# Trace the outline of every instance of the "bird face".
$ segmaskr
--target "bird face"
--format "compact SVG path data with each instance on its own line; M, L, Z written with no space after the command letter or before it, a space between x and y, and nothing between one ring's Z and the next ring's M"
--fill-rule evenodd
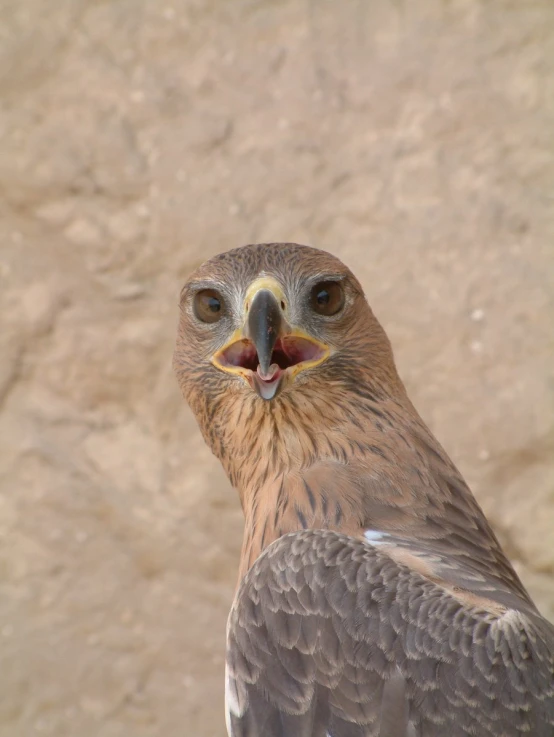
M222 348L214 353L212 363L220 370L239 377L264 400L271 400L303 371L316 368L330 356L330 345L304 328L305 320L300 323L293 319L293 315L314 310L319 314L331 316L343 308L344 298L343 288L339 280L320 282L311 287L308 294L293 294L272 275L256 278L246 289L237 327ZM196 300L203 300L201 292L196 295ZM302 305L298 297L307 303Z
M181 322L175 357L176 369L186 394L187 367L197 373L203 367L207 385L255 394L268 403L284 392L313 380L332 380L332 367L337 360L348 363L347 356L359 356L360 352L356 347L372 322L378 326L365 300L360 285L348 269L335 257L318 250L293 244L268 244L243 247L220 255L200 267L191 277L183 289L181 303ZM344 366L337 374L344 375Z

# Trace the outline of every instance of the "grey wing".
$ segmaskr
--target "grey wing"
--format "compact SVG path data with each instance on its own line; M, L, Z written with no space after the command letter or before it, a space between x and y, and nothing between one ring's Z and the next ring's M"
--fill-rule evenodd
M286 535L270 545L250 569L239 588L228 623L226 703L228 731L232 737L468 737L554 736L554 629L533 610L501 607L492 610L469 605L436 582L391 558L386 551L330 531L312 530Z

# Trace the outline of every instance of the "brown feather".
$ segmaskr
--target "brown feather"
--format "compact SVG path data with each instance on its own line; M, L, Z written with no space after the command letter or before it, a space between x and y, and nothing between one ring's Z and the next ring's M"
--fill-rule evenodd
M232 735L280 735L418 737L477 735L554 735L554 634L551 626L540 617L464 480L415 410L396 371L389 340L368 306L357 279L332 255L290 243L248 246L221 255L201 266L182 291L180 326L174 360L178 380L206 439L238 491L246 520L237 594L228 625L229 726ZM215 285L233 305L240 305L249 285L261 275L271 275L282 284L297 324L332 347L329 358L317 367L300 373L293 383L271 401L263 401L244 382L217 369L209 360L238 326L236 313L209 330L193 318L190 303L196 285ZM305 310L305 285L330 275L341 279L346 295L344 311L331 321L320 322ZM374 540L363 537L367 530L377 531Z

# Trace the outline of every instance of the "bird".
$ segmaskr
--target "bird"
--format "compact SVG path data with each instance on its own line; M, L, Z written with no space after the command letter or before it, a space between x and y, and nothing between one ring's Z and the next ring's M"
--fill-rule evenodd
M226 724L229 737L459 737L554 737L554 628L537 610L462 476L416 411L397 372L389 339L370 308L359 280L338 258L327 252L293 243L250 244L217 255L198 267L181 290L178 334L173 359L177 380L203 435L239 495L245 521L237 587L227 624L225 683Z

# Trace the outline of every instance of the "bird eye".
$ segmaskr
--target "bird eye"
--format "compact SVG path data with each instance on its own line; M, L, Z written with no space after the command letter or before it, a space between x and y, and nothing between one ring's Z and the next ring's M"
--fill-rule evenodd
M225 312L223 299L219 293L213 289L203 289L195 294L193 306L195 316L201 321L207 323L213 323L218 321Z
M344 307L344 292L339 282L333 281L325 281L316 284L311 290L310 301L312 309L317 313L324 316L331 316L336 314Z

